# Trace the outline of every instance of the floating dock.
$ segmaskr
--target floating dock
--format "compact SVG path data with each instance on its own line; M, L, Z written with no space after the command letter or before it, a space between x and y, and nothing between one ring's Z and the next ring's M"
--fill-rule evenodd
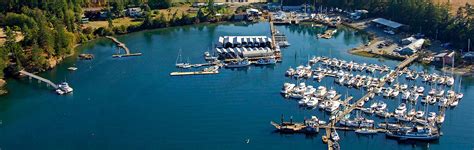
M179 76L194 75L204 75L217 74L220 72L216 71L198 71L192 72L193 71L189 72L172 72L171 71L170 76Z

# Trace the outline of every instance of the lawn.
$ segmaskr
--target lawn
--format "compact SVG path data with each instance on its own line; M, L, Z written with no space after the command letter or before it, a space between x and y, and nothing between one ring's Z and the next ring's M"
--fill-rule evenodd
M119 26L123 25L127 26L132 25L138 25L142 23L142 21L134 21L134 19L133 18L125 17L123 18L118 18L113 20L113 25L115 26ZM95 29L101 27L108 27L108 21L90 21L89 23L82 25L85 27L91 27Z

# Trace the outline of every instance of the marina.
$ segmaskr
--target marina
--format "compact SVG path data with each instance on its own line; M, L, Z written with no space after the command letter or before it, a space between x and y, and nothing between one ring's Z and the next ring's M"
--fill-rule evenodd
M139 49L146 54L137 59L126 59L119 61L110 57L113 52L109 41L100 40L81 46L85 53L93 54L95 58L89 61L67 61L56 69L38 75L52 81L61 81L67 78L70 85L74 87L74 94L59 96L45 92L44 85L32 84L27 80L9 81L9 87L25 90L13 90L7 96L8 100L0 101L5 107L1 117L3 124L1 141L5 141L1 148L31 149L31 146L42 148L49 148L48 141L62 141L68 144L77 144L80 149L119 149L127 146L151 149L158 147L144 146L143 142L159 144L164 149L231 149L235 148L266 149L327 149L328 145L323 142L323 134L333 149L391 149L386 147L395 147L401 149L418 149L422 148L443 149L456 145L463 149L469 149L472 145L468 141L474 140L473 136L466 134L474 131L465 124L473 121L470 112L472 92L470 80L464 77L460 86L459 77L455 76L453 86L449 87L446 78L452 75L439 72L435 69L410 62L389 85L390 78L377 95L378 88L373 88L374 97L360 106L355 106L348 118L342 117L333 127L330 120L346 107L357 105L370 88L365 88L369 77L376 82L397 68L399 61L374 59L350 55L345 51L363 43L365 37L349 29L338 28L338 33L330 39L319 40L315 39L316 34L305 27L275 26L278 31L285 34L291 46L281 49L281 61L274 65L259 66L254 64L258 60L251 60L252 65L236 69L225 69L224 60L218 74L177 77L170 76L170 72L196 72L215 65L198 65L208 63L202 54L209 50L210 55L217 53L208 47L221 36L232 35L257 36L266 35L270 37L267 22L250 25L231 24L213 25L200 25L196 27L180 27L133 33L120 38L130 49ZM427 120L443 120L439 142L428 142L405 140L394 138L387 139L387 132L400 128L400 124L405 125L414 124L421 126L419 119L406 122L396 120L395 110L402 103L406 103L405 115L415 109L414 119L417 111L424 111ZM286 82L293 84L305 83L307 87L311 85L317 92L319 86L325 87L327 93L337 93L324 96L321 101L339 101L339 108L333 113L319 108L319 102L314 109L299 105L298 101L303 99L286 98L278 93ZM294 124L304 124L303 120L309 120L314 116L326 123L319 125L317 134L288 134L274 133L275 128L270 121L280 124L280 114L285 114L285 123L294 118ZM446 107L444 113L440 113L439 97L435 103L426 105L421 103L422 97L426 97L432 89L436 89L433 96L439 95L442 88L445 96L451 87L455 93L464 93L463 97L455 107ZM412 91L414 85L424 87L423 96L420 94L416 102L402 99L403 95L402 89L397 96L384 98L384 93L394 93L396 82L402 88ZM306 66L314 56L322 58L311 65L311 77L283 77L291 66L295 71L299 65ZM365 118L365 124L374 119L373 128L349 126L342 126L341 122L359 121L359 126L363 120L357 118ZM185 69L176 67L176 55L181 48L184 62L194 67ZM376 107L370 108L374 102L381 108L385 105L386 112L391 113L387 119L377 116ZM339 70L343 70L349 76L343 80L338 75ZM78 140L66 140L64 137L80 136ZM45 135L46 138L39 139L32 135L33 130L36 135ZM73 72L68 70L69 66L76 66L78 70ZM63 126L74 127L74 131L64 129ZM339 68L332 60L337 60L337 65L347 62ZM108 140L128 142L99 142ZM430 112L436 112L434 119ZM352 71L349 65L352 60ZM375 87L377 83L369 83ZM32 122L36 126L31 128Z

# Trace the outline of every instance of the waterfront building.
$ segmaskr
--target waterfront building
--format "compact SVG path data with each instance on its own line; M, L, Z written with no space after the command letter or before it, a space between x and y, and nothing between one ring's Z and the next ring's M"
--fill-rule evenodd
M377 27L390 30L390 31L397 32L401 30L406 25L404 25L400 23L389 20L382 18L378 18L374 19L370 22L373 24Z
M454 59L455 52L453 51L449 52L443 52L438 54L434 56L434 63L441 65L443 64L443 62L447 65L451 65L453 61L455 58Z
M395 50L396 51L401 55L411 55L422 49L422 47L425 41L424 39L419 39L415 41L406 46L400 48Z

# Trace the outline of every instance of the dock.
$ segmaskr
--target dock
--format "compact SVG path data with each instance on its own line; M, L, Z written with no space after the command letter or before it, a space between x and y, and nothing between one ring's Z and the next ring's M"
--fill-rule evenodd
M366 94L355 102L351 104L349 102L352 98L353 97L346 98L343 102L347 109L346 109L340 113L334 118L336 119L331 120L325 128L326 128L326 135L328 139L327 146L328 144L328 149L331 150L333 149L333 142L331 138L330 139L331 129L332 127L334 130L338 130L337 129L334 125L340 121L340 120L344 118L344 116L352 112L357 107L356 104L362 101L363 101L370 96L372 92L367 92ZM396 76L398 71L402 70L409 65L418 58L418 54L414 54L408 57L403 61L398 64L394 72L390 73L388 77L392 77ZM385 85L388 79L387 77L385 80L381 80L378 86L379 87L381 87ZM351 128L347 127L348 128L338 128L340 130L355 130L355 128ZM382 129L376 129L380 132L386 132L386 130Z
M38 81L46 83L48 86L52 86L53 88L58 89L59 87L58 85L49 80L44 78L28 72L23 70L19 71L20 74L25 75L31 78L37 79Z
M127 44L125 44L121 42L117 39L115 37L109 36L107 36L105 37L111 40L115 43L116 43L116 45L119 50L122 49L125 51L125 54L116 54L112 55L112 57L116 58L125 57L136 56L140 56L143 54L141 53L131 53L129 49L126 45Z
M171 71L170 76L180 76L195 75L204 75L217 74L220 72L216 71L193 71L195 72L191 71L189 72L172 72Z

